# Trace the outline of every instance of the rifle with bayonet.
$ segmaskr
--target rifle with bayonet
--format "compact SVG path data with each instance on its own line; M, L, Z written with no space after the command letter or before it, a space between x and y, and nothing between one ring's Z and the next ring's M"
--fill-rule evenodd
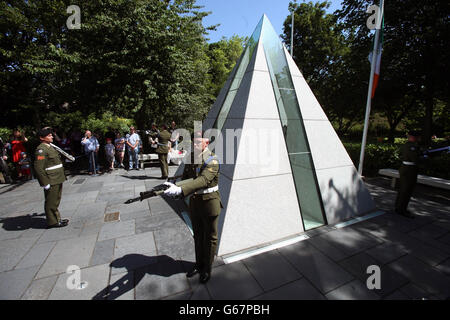
M428 156L433 154L434 153L442 152L447 151L445 152L450 153L450 146L445 146L447 147L443 147L429 150L425 150L423 153L424 158L428 158Z
M165 184L161 184L154 187L150 190L148 191L140 192L140 196L126 201L125 204L129 204L135 202L140 201L157 196L163 195L164 191L171 187ZM180 176L176 176L168 178L168 181L171 182L180 187L189 182L193 180L192 178L175 182L175 180L182 177L181 174Z

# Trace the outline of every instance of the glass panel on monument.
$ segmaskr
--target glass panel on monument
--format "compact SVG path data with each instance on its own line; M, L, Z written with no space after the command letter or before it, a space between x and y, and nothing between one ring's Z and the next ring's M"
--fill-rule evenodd
M298 103L287 62L281 42L267 19L264 20L262 28L261 40L263 44L279 112L281 122L288 152L302 217L305 229L306 230L320 226L325 223L319 189L315 175L315 171Z

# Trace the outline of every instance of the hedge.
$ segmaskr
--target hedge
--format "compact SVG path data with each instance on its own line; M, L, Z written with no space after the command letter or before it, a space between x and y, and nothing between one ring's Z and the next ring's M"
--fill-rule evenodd
M387 168L396 169L400 168L399 150L402 144L403 143L396 143L392 144L386 143L370 143L366 145L364 159L363 174L370 177L377 176L379 169ZM441 153L434 155L420 165L419 170L419 174L421 174L446 179L450 179L450 154L446 153ZM347 142L343 142L344 145L355 166L358 167L361 147L361 143Z

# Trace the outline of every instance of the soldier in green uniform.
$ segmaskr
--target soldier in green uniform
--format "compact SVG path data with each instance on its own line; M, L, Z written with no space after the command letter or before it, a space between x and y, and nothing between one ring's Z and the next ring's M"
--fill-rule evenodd
M414 218L413 214L407 210L407 207L411 196L417 182L418 168L419 161L422 160L422 152L418 144L418 140L419 134L415 131L410 131L408 134L408 141L400 148L400 160L403 161L399 170L400 175L399 188L395 204L395 213L402 215L409 218Z
M218 189L219 175L219 162L216 156L207 147L210 141L206 138L196 137L194 140L194 147L195 153L193 164L186 164L184 170L182 179L195 178L190 182L179 187L169 182L164 183L170 186L164 193L170 196L176 196L180 195L187 196L192 194L189 204L189 209L194 235L196 262L192 270L185 275L189 278L200 272L200 282L205 283L210 279L211 273L212 265L216 251L218 239L218 220L222 205Z
M45 211L48 228L55 228L67 226L69 219L61 219L58 207L60 203L62 192L62 187L63 183L66 179L63 166L59 154L50 144L53 140L52 130L49 128L44 128L39 131L39 137L42 143L36 148L34 167L36 175L40 185L44 188L45 200Z
M158 147L156 148L156 152L158 155L159 162L162 174L161 179L167 179L168 175L168 167L167 156L169 151L171 134L167 131L167 126L163 124L161 127L162 130L160 131L158 136L157 139L157 143Z

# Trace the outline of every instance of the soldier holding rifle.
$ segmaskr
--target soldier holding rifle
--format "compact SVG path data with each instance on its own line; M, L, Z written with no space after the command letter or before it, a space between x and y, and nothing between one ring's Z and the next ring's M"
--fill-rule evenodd
M163 183L169 187L164 194L174 197L192 195L190 199L189 208L190 217L192 224L194 235L196 262L192 270L185 275L188 277L192 277L198 273L200 274L200 282L205 283L210 279L211 273L212 265L216 251L218 239L218 220L222 205L218 189L219 175L219 162L216 156L208 149L209 139L203 138L199 132L194 138L194 164L185 164L182 180L180 186L167 182ZM189 178L192 181L184 181Z

